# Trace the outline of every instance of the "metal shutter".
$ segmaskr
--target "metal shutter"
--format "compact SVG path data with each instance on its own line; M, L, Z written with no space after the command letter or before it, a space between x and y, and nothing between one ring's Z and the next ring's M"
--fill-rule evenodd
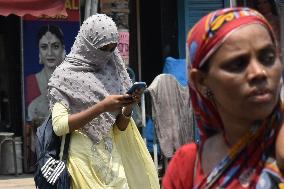
M228 2L230 1L222 0L182 0L184 2L179 4L179 50L180 58L185 58L185 42L187 35L188 32L194 25L198 20L210 12L219 9L224 8L224 7L229 5L230 4L224 2Z

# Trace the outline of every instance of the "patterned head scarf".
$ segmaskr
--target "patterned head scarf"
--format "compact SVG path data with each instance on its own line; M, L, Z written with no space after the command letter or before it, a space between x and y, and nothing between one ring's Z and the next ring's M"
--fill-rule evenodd
M131 85L131 81L126 70L126 68L120 56L117 48L112 52L108 52L98 49L110 43L118 43L118 39L119 37L116 25L111 18L103 14L97 14L88 18L82 25L70 52L62 63L57 67L49 81L49 91L50 107L52 108L55 103L59 102L69 109L69 113L77 113L90 107L102 100L107 96L113 94L125 94L127 90ZM86 125L81 130L89 136L95 143L99 143L107 134L114 123L118 112L106 112L101 114Z
M271 27L262 15L256 11L248 8L228 8L224 9L218 10L207 15L200 20L192 29L188 34L186 47L187 47L188 76L191 69L194 68L200 69L215 52L229 35L236 30L245 25L257 23L265 27L270 33L276 46L275 38ZM190 83L190 91L194 110L198 127L200 132L201 142L218 130L223 129L222 122L218 113L210 101L203 97L201 93L196 90L194 83Z

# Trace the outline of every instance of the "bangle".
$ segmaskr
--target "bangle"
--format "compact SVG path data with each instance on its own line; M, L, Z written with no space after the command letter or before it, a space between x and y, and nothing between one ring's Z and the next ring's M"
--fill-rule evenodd
M124 118L129 119L130 119L132 115L132 110L131 113L129 115L125 115L124 113L124 109L123 107L122 111L121 115L122 114Z

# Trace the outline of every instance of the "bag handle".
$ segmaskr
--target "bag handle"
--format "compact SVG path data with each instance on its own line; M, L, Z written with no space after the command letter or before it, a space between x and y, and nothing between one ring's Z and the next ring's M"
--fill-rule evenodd
M62 157L62 161L66 162L66 161L68 157L69 146L70 140L70 133L66 134L64 145L63 153ZM52 119L52 113L50 113L47 120ZM49 142L48 146L50 144ZM47 122L46 120L46 122L45 125Z
M69 150L70 137L70 133L69 133L67 134L66 135L64 145L63 153L62 157L62 161L66 162L68 156Z
M63 153L62 157L62 161L66 162L68 155L69 148L70 138L70 133L69 133L67 134L66 135L64 145ZM44 153L42 153L40 157L38 159L34 166L36 166L40 160L41 159L45 156L46 152ZM42 123L46 125L48 121L52 118L52 114L50 113L47 118L44 122L45 123ZM50 142L48 142L48 147L50 144Z

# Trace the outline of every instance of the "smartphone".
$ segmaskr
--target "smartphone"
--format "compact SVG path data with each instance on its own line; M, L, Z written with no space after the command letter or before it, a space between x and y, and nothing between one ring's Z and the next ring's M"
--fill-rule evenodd
M147 86L145 82L135 82L132 86L127 92L127 94L132 94L135 90L140 89L146 89Z

